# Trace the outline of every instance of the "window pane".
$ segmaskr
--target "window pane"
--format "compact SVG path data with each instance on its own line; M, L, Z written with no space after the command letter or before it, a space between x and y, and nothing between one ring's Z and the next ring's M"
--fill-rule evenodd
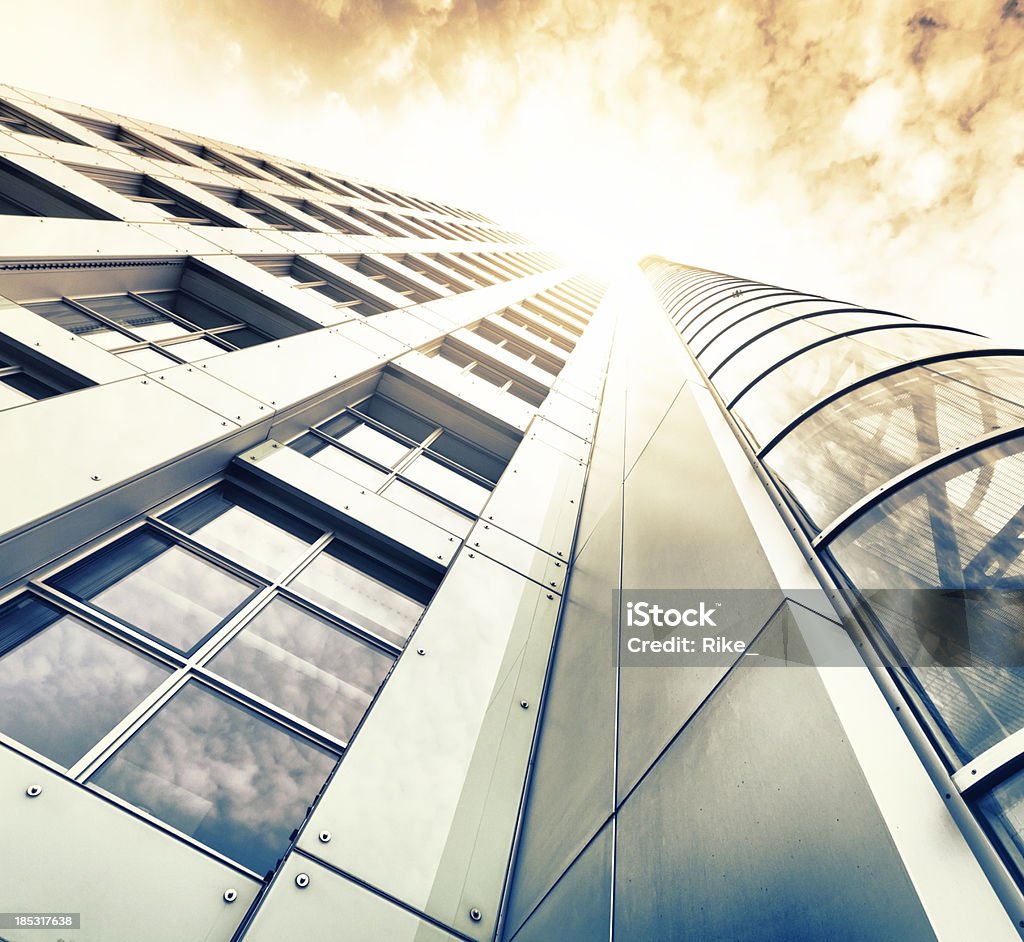
M212 659L209 666L223 676L298 717L344 740L349 739L391 666L393 659L332 624L283 599L276 599L248 623L244 630Z
M117 354L123 359L148 372L169 368L176 365L175 361L148 347Z
M340 449L320 440L323 447L311 455L313 460L343 475L349 479L363 486L376 490L387 477L386 473L370 465L364 461Z
M400 480L396 479L390 483L383 492L384 496L410 511L440 526L449 532L462 537L467 536L475 520L464 515Z
M1024 439L1016 438L937 469L902 488L840 533L830 546L831 555L862 594L865 603L911 670L963 756L975 755L1024 726L1024 573L1024 509Z
M82 303L91 310L101 314L140 336L150 339L153 335L147 331L157 330L155 336L167 336L166 331L170 328L173 335L187 332L187 328L182 328L164 315L145 304L126 295L109 296L83 299Z
M167 351L187 362L197 361L228 352L225 348L205 338L199 338L165 346Z
M97 319L60 300L54 300L27 304L26 307L60 327L75 334L87 336L95 342L99 342L95 334L106 332L111 332L109 328Z
M225 486L208 491L163 515L162 519L189 534L210 548L262 575L273 578L295 565L313 542L321 535L321 531L233 487Z
M93 776L90 782L126 800L260 874L269 871L287 847L290 832L302 822L305 812L335 765L337 757L222 696L190 682Z
M66 767L71 766L163 681L170 669L136 653L101 632L34 599L22 596L0 611L0 731Z
M370 399L359 404L358 409L362 412L393 430L418 442L423 442L427 436L433 432L436 426L407 410L378 396L374 396Z
M142 530L103 550L52 580L55 585L184 652L193 649L247 598L254 592L254 587L151 531Z
M34 397L25 394L17 390L8 384L9 377L0 381L0 409L4 409L28 402L34 401Z
M476 513L482 509L490 494L490 490L462 475L448 468L426 455L420 455L401 473L406 477L458 505Z
M409 452L409 446L380 432L364 423L359 423L338 436L338 440L354 450L390 468Z
M244 348L265 343L270 338L249 328L240 328L238 329L229 331L219 335L219 337L237 348Z
M455 462L492 482L496 483L505 467L506 461L493 455L446 431L441 434L430 446L430 450L439 454Z
M3 384L21 393L34 399L42 399L57 394L60 390L25 373L19 373L4 377Z
M873 489L926 458L956 448L996 429L1024 426L1024 409L984 391L985 374L974 376L966 363L959 365L959 381L937 373L943 363L933 368L913 368L872 382L821 408L788 434L766 457L766 462L778 474L810 520L823 527ZM1024 390L1024 359L991 378L1016 379Z
M332 544L293 579L289 586L318 605L353 624L371 631L399 646L404 643L423 610L424 606L405 595L342 558L349 555L344 546Z

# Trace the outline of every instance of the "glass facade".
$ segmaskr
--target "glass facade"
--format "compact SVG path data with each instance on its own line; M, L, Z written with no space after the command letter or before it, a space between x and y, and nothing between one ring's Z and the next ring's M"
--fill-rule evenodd
M749 447L805 530L805 539L846 595L852 610L911 705L961 792L1021 881L1024 877L1019 763L1024 755L1024 480L1024 350L1006 349L978 335L824 300L794 300L790 293L649 258L643 265L664 306Z

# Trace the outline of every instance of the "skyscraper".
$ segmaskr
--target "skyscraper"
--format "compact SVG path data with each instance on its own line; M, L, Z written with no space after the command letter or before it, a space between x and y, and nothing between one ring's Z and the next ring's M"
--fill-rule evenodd
M610 289L478 213L290 161L20 90L0 88L0 423L6 448L0 587L0 937L7 940L554 939L1013 938L1024 913L1018 882L1014 582L1021 514L1013 461L1021 398L1019 355L970 334L652 259ZM713 658L634 662L622 602L648 594L732 618Z

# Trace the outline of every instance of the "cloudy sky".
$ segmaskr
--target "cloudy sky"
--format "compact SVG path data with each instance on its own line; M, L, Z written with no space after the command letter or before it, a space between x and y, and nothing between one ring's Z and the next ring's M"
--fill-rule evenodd
M968 0L922 4L893 0L757 0L582 2L578 0L145 0L22 3L7 12L0 80L198 132L468 205L541 239L560 238L590 255L632 257L655 252L694 264L941 321L963 323L1024 343L1024 320L1018 317L1024 274L1024 0Z

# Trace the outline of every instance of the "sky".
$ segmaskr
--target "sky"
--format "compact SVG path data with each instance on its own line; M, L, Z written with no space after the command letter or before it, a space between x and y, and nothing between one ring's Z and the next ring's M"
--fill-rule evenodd
M686 263L972 329L1024 345L1024 319L1018 316L1024 273L1024 0L919 3L900 0L767 0L582 2L578 0L145 0L16 3L5 11L6 37L0 81L289 157L476 209L516 230L606 268L654 252Z

